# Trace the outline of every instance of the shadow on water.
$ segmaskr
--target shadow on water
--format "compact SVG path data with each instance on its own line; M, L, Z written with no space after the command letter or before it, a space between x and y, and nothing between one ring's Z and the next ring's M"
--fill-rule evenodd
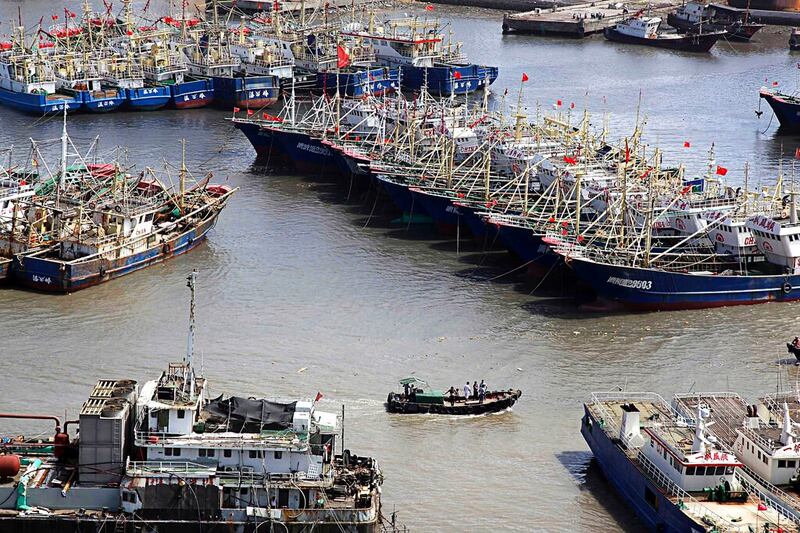
M618 523L619 531L634 533L645 530L643 523L639 521L620 496L613 490L591 452L575 451L564 451L555 455L556 458L578 484L580 492L587 494L603 507ZM582 508L579 504L578 509Z

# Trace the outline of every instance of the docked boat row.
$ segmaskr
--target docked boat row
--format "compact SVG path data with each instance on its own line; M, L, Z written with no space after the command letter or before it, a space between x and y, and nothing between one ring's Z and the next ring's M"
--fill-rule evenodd
M609 309L662 310L800 300L800 251L798 247L797 192L778 175L775 188L750 191L745 167L742 188L726 184L728 169L716 162L712 146L705 173L688 176L682 165L665 166L660 149L644 144L641 124L631 136L611 142L606 131L591 131L588 114L574 118L571 108L529 123L519 105L511 118L504 111L490 109L487 93L470 107L453 99L436 100L423 91L411 101L400 95L356 100L318 98L301 104L292 94L281 116L251 117L233 116L233 124L245 134L267 165L288 165L304 173L338 175L379 186L409 221L422 213L445 233L472 234L479 239L502 243L539 277L560 274L574 277L596 296L598 303Z
M50 147L33 141L30 159L0 168L0 280L17 286L46 292L69 293L117 278L190 251L204 242L235 189L223 184L213 183L211 173L199 178L193 177L183 160L174 175L167 168L162 172L150 167L137 171L123 159L121 149L109 154L98 154L97 140L83 152L79 151L66 133L66 116L61 140L61 156L57 162L49 161L46 155Z
M185 6L181 13L161 16L134 12L132 0L125 0L119 14L112 13L112 5L107 3L105 12L94 12L87 0L79 17L66 9L63 22L54 14L52 27L39 26L29 33L20 25L9 41L0 42L0 103L18 110L38 114L58 113L62 110L103 113L120 109L150 111L167 107L186 109L213 105L226 109L237 108L258 111L277 103L282 88L292 84L298 90L335 91L355 98L403 89L418 90L426 79L429 89L440 94L465 94L492 83L498 75L498 68L472 64L462 55L461 44L444 34L439 20L408 17L377 22L376 13L329 16L326 12L312 16L302 10L300 16L278 10L234 19L231 11L223 20L214 1L208 20L187 15Z

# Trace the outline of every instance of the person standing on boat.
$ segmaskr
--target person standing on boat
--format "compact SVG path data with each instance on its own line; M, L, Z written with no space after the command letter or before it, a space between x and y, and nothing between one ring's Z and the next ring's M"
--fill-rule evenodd
M410 393L410 387L409 383L404 383L403 385L404 389L404 393L407 398L409 397Z
M477 400L478 398L478 384L476 379L474 382L473 380L473 399Z
M479 386L479 402L482 403L484 402L486 394L486 385L483 380L482 380Z
M464 390L465 402L469 400L471 393L471 388L469 382L467 381L464 387Z
M448 396L451 403L451 406L454 405L457 394L455 387L451 386L449 390L448 391Z

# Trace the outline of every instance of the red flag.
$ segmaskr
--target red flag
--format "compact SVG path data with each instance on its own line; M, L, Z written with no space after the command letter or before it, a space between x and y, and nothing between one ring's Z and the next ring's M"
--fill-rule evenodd
M774 86L778 86L780 84L776 81L773 81L772 85Z
M800 148L799 146L796 150L795 155L796 159L800 159Z
M767 506L764 504L760 502L759 502L757 506L758 511L765 511L767 510Z
M249 109L247 111L247 116L252 116L254 113L254 111Z
M320 401L323 397L323 394L320 392L318 392L316 396L314 401L316 402Z
M683 146L685 148L690 148L691 146L690 142L688 141L684 141Z
M626 138L625 147L625 161L626 163L630 161L630 151L628 143Z
M567 156L565 155L563 159L565 163L570 164L576 164L577 162L576 158Z
M528 81L529 79L528 75L527 74L523 72L522 75L522 81L523 83Z
M426 5L425 9L428 11L432 11L434 10L434 6L429 4L430 5Z
M337 59L338 57L337 66L339 68L343 68L347 66L350 61L350 57L346 50L341 46L337 46Z
M240 112L240 108L238 107L234 107L233 109L233 113L236 113Z
M570 104L570 108L573 109L575 108L575 106L574 102Z
M718 175L724 176L727 174L728 170L727 168L721 166L717 166L716 173Z
M51 17L53 21L55 21L59 19L58 15L52 15Z
M462 76L460 72L456 70L457 71L454 71L453 77L457 80L461 79Z
M692 186L690 185L688 185L684 187L681 192L681 195L685 195L686 194L692 190Z
M557 100L557 106L560 107L562 106L562 100L558 99L560 100Z

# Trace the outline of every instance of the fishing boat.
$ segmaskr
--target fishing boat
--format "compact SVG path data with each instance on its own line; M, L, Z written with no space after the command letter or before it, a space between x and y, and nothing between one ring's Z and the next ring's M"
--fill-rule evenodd
M451 38L446 44L438 20L425 20L421 21L416 18L406 18L390 20L381 25L375 24L375 14L371 13L368 25L358 25L354 22L345 27L342 35L366 40L374 48L377 59L390 67L400 68L401 83L404 88L418 91L423 88L437 95L466 94L483 88L493 83L497 77L499 71L497 67L472 64L465 58L461 50L461 43L453 43Z
M795 133L800 132L800 98L775 90L770 90L763 86L759 92L759 97L767 102L772 109L779 122L781 130L787 133Z
M132 379L99 379L89 391L75 420L66 421L57 416L2 412L0 419L28 427L29 435L17 431L0 439L0 506L3 529L39 533L69 533L78 530L103 531L112 522L117 533L132 533L143 530L177 533L192 529L207 531L231 531L280 530L289 533L303 533L311 527L322 533L345 531L381 533L381 489L384 477L375 458L353 454L344 444L344 417L320 408L321 393L311 398L284 400L268 396L270 391L211 396L208 381L194 361L194 348L197 271L186 278L190 294L188 340L185 354L151 379L142 382Z
M607 481L642 521L647 530L669 533L682 533L690 531L754 531L764 529L789 532L799 530L792 516L770 491L751 482L742 469L743 465L737 453L722 447L708 431L709 409L699 409L690 416L680 413L656 393L593 393L591 401L584 404L581 431Z
M705 31L726 31L725 39L733 41L748 42L760 30L766 26L764 24L749 22L746 13L742 19L738 17L732 18L727 15L727 11L718 12L714 6L703 2L691 1L680 6L674 11L669 13L667 17L667 23L681 32L698 33Z
M400 384L404 389L403 393L390 393L387 398L386 405L387 412L402 414L433 414L456 415L478 415L503 411L511 408L521 396L521 391L517 389L511 389L504 391L488 391L482 401L477 398L465 398L452 388L448 394L430 388L425 381L412 377L400 380Z
M800 32L797 28L793 28L790 36L789 43L789 47L791 51L796 51L800 50Z
M211 174L187 186L190 176L183 160L180 169L180 188L169 186L166 178L159 178L151 168L136 175L121 171L119 164L105 163L100 165L82 160L75 170L67 165L69 140L67 135L65 118L62 139L61 168L56 181L48 183L55 197L43 206L46 211L43 219L52 221L48 228L38 228L31 224L28 240L41 243L38 247L15 254L11 271L14 282L24 287L49 292L68 293L111 280L189 251L203 242L235 190L225 185L210 183ZM73 193L60 194L76 181L70 174L101 176L105 181L100 194L78 182Z
M79 95L58 92L55 76L45 55L37 47L30 51L24 49L24 30L20 29L21 33L17 41L0 42L0 103L17 110L38 115L61 113L65 108L69 112L77 110L82 106L82 100Z
M668 33L661 28L662 19L658 17L635 16L611 26L604 28L604 35L607 40L629 44L636 44L690 52L709 52L716 42L725 35L726 31L713 31L701 33L692 33L686 34Z

